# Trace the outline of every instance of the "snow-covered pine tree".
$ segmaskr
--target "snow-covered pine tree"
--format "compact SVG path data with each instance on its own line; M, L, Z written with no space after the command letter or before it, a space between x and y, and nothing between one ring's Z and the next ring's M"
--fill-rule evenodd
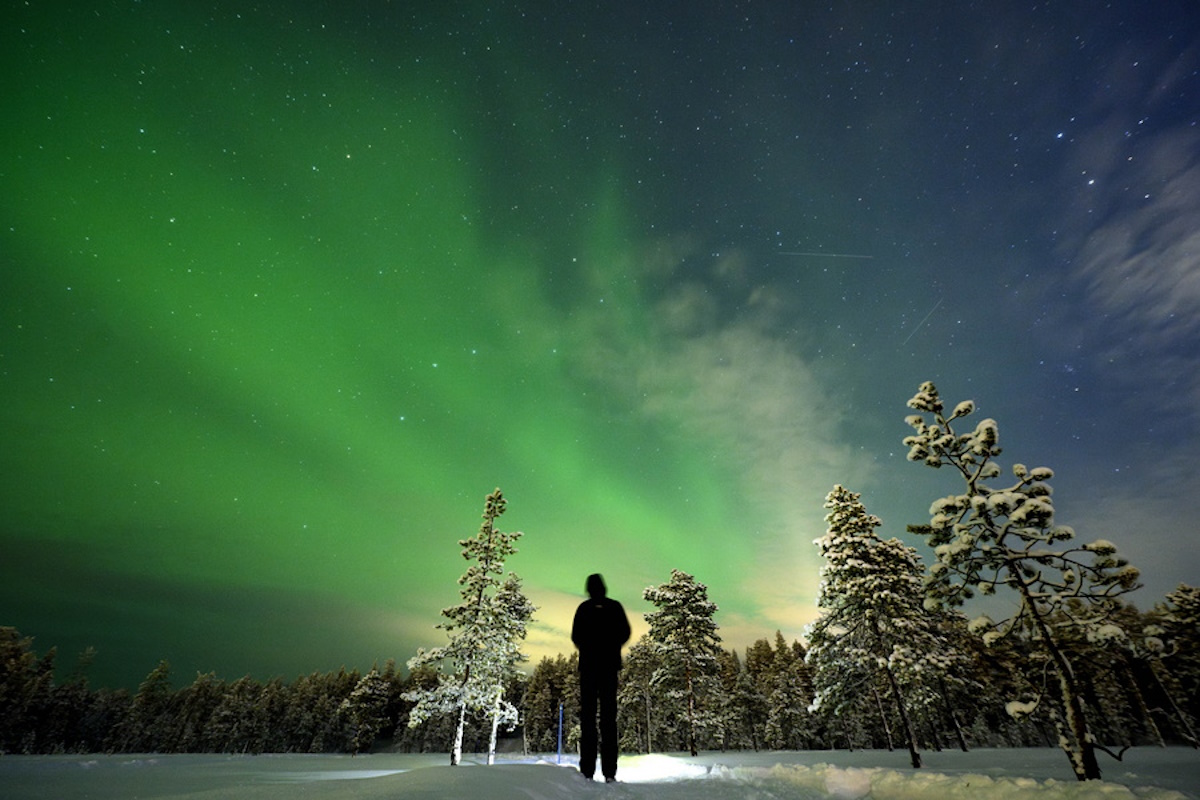
M759 689L754 676L747 667L742 665L735 649L729 652L735 669L731 686L728 678L724 678L727 708L725 716L731 729L730 739L733 749L748 749L759 750L764 741L764 735L761 729L765 723L760 722L768 718L768 710L767 699Z
M749 685L749 678L742 666L735 648L727 651L722 649L719 659L719 673L722 690L722 700L718 715L720 721L716 738L721 750L735 750L742 749L748 745L750 739L744 735L748 731L745 710L739 690L739 684Z
M473 537L459 542L464 559L474 562L459 579L461 602L442 611L445 621L436 626L448 632L449 644L426 651L422 650L407 663L410 670L432 667L437 670L437 685L408 692L404 698L415 703L409 717L409 727L416 727L435 715L452 714L457 715L457 727L451 753L451 765L457 765L461 759L465 722L468 711L511 718L516 714L503 699L504 679L511 671L519 653L519 643L533 609L520 594L520 582L511 580L502 587L505 559L516 552L515 542L522 534L518 532L502 532L495 527L495 520L504 513L507 504L498 487L486 499L480 532Z
M390 699L390 685L388 680L382 676L375 666L360 679L353 691L341 704L340 711L347 717L350 728L350 742L354 755L362 752L370 747L387 722L386 710Z
M984 419L970 433L956 433L954 422L975 412L973 401L960 402L948 417L934 383L924 382L907 406L921 413L905 418L916 434L905 438L909 460L935 467L950 466L965 480L965 492L933 502L930 525L910 526L910 531L926 536L936 555L925 590L931 607L960 605L977 591L991 595L1000 586L1016 592L1019 606L1010 618L997 622L983 615L972 622L972 629L989 641L1014 633L1025 636L1058 680L1058 693L1043 691L1030 702L1009 702L1010 714L1028 713L1046 696L1056 705L1061 745L1078 780L1100 779L1096 744L1088 725L1083 695L1067 652L1060 644L1067 626L1085 632L1089 638L1119 639L1120 629L1111 622L1115 598L1138 587L1138 571L1116 556L1116 547L1105 539L1069 547L1075 535L1070 527L1055 525L1049 480L1054 476L1051 469L1013 464L1014 483L997 489L985 484L1002 473L993 459L1001 453L996 420ZM1030 664L1030 671L1041 671L1042 663Z
M174 693L170 685L170 663L162 659L139 686L120 731L120 749L126 752L163 752L168 749L169 729Z
M198 673L192 684L179 692L180 700L177 715L179 734L177 746L179 752L208 752L211 748L203 735L208 722L218 706L225 692L225 684L216 677L215 673L210 672L204 674Z
M494 695L490 713L492 722L489 742L488 765L494 764L498 728L502 723L510 731L519 720L518 708L503 697L504 684L517 672L516 665L528 659L520 649L521 643L526 637L527 625L536 609L523 593L521 579L514 573L510 572L498 589L493 600L498 612L496 616L497 628L493 631L492 646L496 649L484 668L493 669Z
M750 677L753 689L746 698L753 745L756 751L761 747L774 748L774 744L767 735L767 727L771 717L770 710L770 700L778 685L778 678L776 670L779 660L777 651L773 650L769 640L764 638L757 640L746 648L744 661L746 674ZM776 641L782 638L782 633L777 631ZM811 689L811 678L808 687Z
M815 542L825 560L818 602L822 614L810 629L808 663L814 668L815 706L839 715L855 704L882 678L896 706L913 768L921 768L922 762L905 695L921 665L935 665L945 647L923 606L923 568L915 550L896 539L882 540L874 531L882 524L879 518L868 513L858 494L836 485L826 498L828 532Z
M653 646L646 636L642 636L627 652L623 660L618 687L618 712L622 739L636 741L636 747L646 753L652 753L657 731L661 725L658 692L654 682L654 675L659 661Z
M557 747L557 741L560 705L568 709L578 708L578 654L574 653L569 657L559 654L554 658L544 657L534 668L527 682L522 704L526 749L531 752L554 752Z
M1142 644L1153 678L1169 710L1179 735L1195 748L1200 748L1200 737L1194 720L1200 716L1200 588L1182 583L1166 595L1165 602L1158 604L1153 613L1156 622L1146 630Z
M676 569L672 571L670 581L657 587L647 587L643 593L644 599L652 603L658 610L644 615L650 627L648 638L660 661L652 682L666 690L667 696L680 702L684 708L687 722L687 742L691 755L697 755L697 732L709 725L709 713L716 710L721 687L719 679L720 638L714 616L718 606L708 600L706 586L689 574Z
M766 698L765 742L773 749L798 750L807 749L808 741L812 731L812 721L808 710L813 700L813 670L805 661L806 654L802 646L797 642L787 645L781 632L776 631L773 663L771 669L772 679L769 693Z
M262 702L263 686L247 675L228 684L220 702L214 710L204 733L205 738L214 743L220 752L261 754L264 750L263 743L268 731L266 708Z

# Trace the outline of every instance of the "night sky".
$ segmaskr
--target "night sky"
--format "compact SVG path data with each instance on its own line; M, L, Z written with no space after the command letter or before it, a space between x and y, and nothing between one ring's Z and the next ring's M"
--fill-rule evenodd
M640 624L643 588L682 568L708 585L726 644L739 647L778 631L797 639L815 615L824 496L838 482L857 492L889 537L927 520L931 501L961 489L954 476L905 461L906 400L931 379L949 404L970 398L999 423L1004 463L1052 466L1058 518L1085 539L1110 538L1144 574L1134 602L1147 609L1180 582L1200 583L1198 429L1200 418L1200 14L1192 1L1011 4L347 2L109 2L2 4L0 31L0 621L58 650L62 670L93 645L92 685L133 686L164 657L179 684L212 669L224 678L294 676L408 657L442 641L439 610L458 601L459 540L477 532L486 493L501 486L510 503L499 527L525 531L511 562L539 610L528 648L535 657L572 650L566 633L587 574L598 570Z

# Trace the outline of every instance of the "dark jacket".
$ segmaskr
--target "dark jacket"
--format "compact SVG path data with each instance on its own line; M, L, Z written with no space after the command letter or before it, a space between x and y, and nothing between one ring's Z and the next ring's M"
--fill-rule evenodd
M623 606L617 601L604 596L590 598L579 605L575 614L572 630L572 640L579 652L580 670L611 670L615 673L621 667L621 648L630 637L631 631Z

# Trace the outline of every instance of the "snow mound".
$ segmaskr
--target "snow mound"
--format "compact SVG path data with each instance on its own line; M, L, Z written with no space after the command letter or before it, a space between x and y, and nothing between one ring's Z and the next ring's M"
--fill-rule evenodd
M1131 788L1120 784L1102 781L1081 782L1011 776L997 777L971 773L954 775L921 771L904 772L880 768L845 768L819 764L811 767L796 765L779 765L771 769L763 785L775 783L823 792L812 796L826 796L840 800L922 800L928 798L943 800L1015 800L1019 798L1036 798L1040 800L1186 800L1186 796L1176 791L1153 788Z

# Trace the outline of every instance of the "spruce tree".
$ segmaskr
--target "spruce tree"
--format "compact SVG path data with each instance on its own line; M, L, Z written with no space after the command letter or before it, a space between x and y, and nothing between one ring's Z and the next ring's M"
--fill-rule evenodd
M719 708L720 688L719 674L720 638L714 616L718 606L707 599L707 587L685 572L672 570L670 581L657 587L646 587L642 596L659 610L644 615L650 627L648 638L661 663L654 673L653 683L665 689L668 697L680 703L685 713L687 744L691 755L697 755L697 732L711 724L710 716Z
M1117 642L1123 634L1113 620L1117 597L1138 587L1138 571L1116 555L1116 547L1105 539L1072 547L1073 529L1055 524L1049 482L1054 472L1044 467L1029 469L1020 463L1012 466L1015 482L998 488L986 483L1002 475L994 459L1001 454L997 423L992 419L981 420L971 432L957 433L955 422L975 412L973 401L960 402L948 417L934 383L925 382L907 406L921 413L905 418L916 434L905 438L909 459L936 468L948 466L965 481L965 491L933 502L929 525L910 526L910 531L926 536L936 555L926 589L931 607L960 605L978 592L989 595L1001 587L1016 593L1017 609L1007 620L995 621L984 615L972 622L972 629L989 642L1012 634L1027 639L1038 656L1028 669L1041 675L1044 664L1058 681L1057 693L1041 689L1028 701L1011 700L1007 707L1015 717L1033 711L1043 699L1049 699L1059 731L1059 742L1079 780L1100 779L1096 742L1088 723L1082 688L1064 642L1076 631L1090 638ZM1035 687L1043 681L1030 677Z
M451 765L457 765L461 760L464 730L468 712L509 721L515 720L516 710L503 699L503 685L519 656L519 643L533 610L520 592L520 582L514 576L502 585L505 560L516 552L515 542L522 534L518 532L502 532L495 527L496 519L505 512L506 502L499 488L486 497L482 526L474 537L460 541L463 558L473 562L459 580L461 602L442 611L445 621L436 626L448 632L449 644L426 651L421 649L408 663L409 669L435 668L438 680L434 686L410 691L404 697L416 703L409 715L409 727L416 727L435 715L451 713L457 717L456 731L451 751Z
M168 748L169 731L174 694L170 684L170 664L162 659L139 686L122 727L120 749L126 752L165 752Z
M38 707L53 673L53 658L39 660L33 650L33 638L22 636L15 627L0 627L0 712L0 753L30 753L34 744L32 732L36 724Z
M774 749L802 750L811 730L808 709L813 699L813 680L812 669L805 662L805 652L798 642L791 646L787 645L781 632L776 630L774 657L771 672L773 678L769 693L766 698L766 719L765 732L767 745Z
M204 731L204 736L218 752L237 753L262 753L267 730L265 709L261 702L263 687L249 676L244 676L224 687L222 698L211 715Z
M729 732L725 743L733 749L759 749L762 743L759 721L768 718L767 698L760 692L752 674L747 667L743 666L735 650L731 650L722 670L722 680L726 697L724 715Z
M214 673L210 672L205 674L199 674L190 686L180 691L181 701L179 705L177 726L179 730L178 751L187 753L208 752L214 749L205 734L209 721L219 706L226 689L224 682L218 679Z
M773 747L767 736L767 727L771 717L769 702L777 687L776 670L777 661L776 654L767 638L762 638L747 647L745 653L745 670L752 684L752 690L747 697L752 739L755 751L761 747Z
M390 684L374 666L368 673L361 678L353 691L341 704L340 711L348 720L352 752L356 754L368 750L387 723L386 711L390 698Z
M829 494L826 501L828 530L816 543L825 559L818 603L823 613L811 628L808 661L815 668L816 704L837 715L848 711L878 679L884 680L900 719L913 768L920 768L922 764L905 694L919 663L927 662L943 649L923 607L923 568L915 551L896 539L883 540L874 532L882 521L867 512L858 495L838 485Z
M1154 623L1146 629L1141 648L1155 684L1165 703L1179 735L1193 747L1200 749L1200 738L1195 721L1200 715L1200 588L1182 583L1166 595L1165 601L1157 605L1153 613Z
M632 739L635 743L631 749L638 749L646 753L652 753L658 732L662 724L659 692L654 679L659 660L654 647L647 637L642 637L628 651L623 661L619 680L618 699L619 728L623 739Z
M527 749L533 752L553 752L557 749L560 708L573 709L578 706L578 652L569 657L559 654L555 658L543 657L530 675L523 700L523 718ZM570 717L564 713L563 718L566 722Z

